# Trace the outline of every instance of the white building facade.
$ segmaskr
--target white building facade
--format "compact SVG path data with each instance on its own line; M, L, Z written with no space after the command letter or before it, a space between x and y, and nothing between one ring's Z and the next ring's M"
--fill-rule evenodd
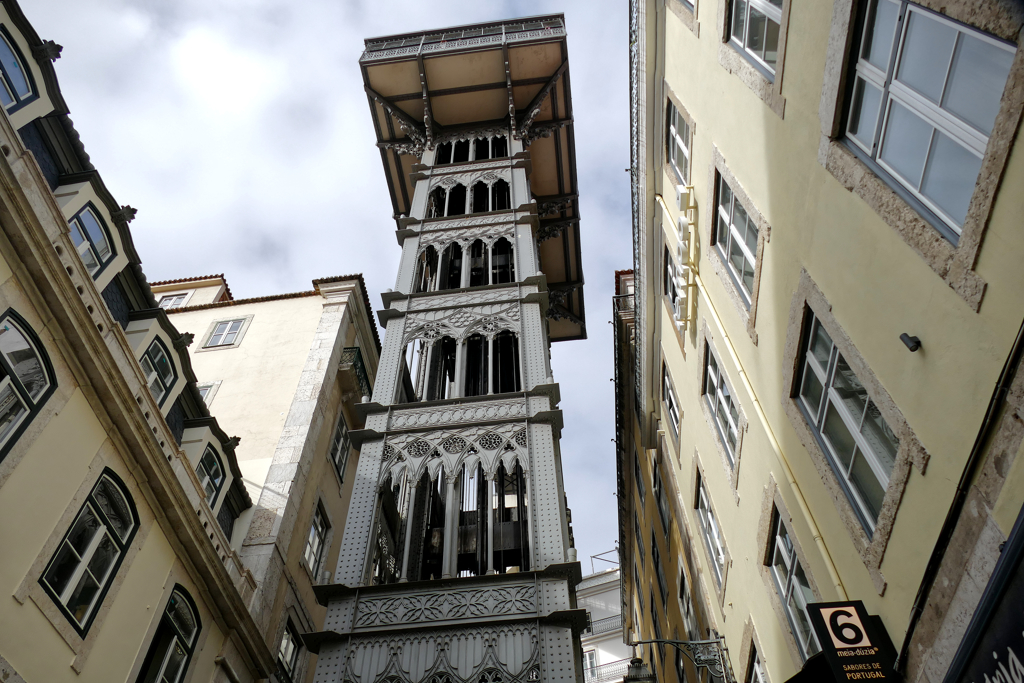
M620 586L620 573L618 567L584 576L577 588L577 605L589 613L589 625L581 637L584 667L584 679L586 683L618 683L623 680L633 650L623 642L622 600Z

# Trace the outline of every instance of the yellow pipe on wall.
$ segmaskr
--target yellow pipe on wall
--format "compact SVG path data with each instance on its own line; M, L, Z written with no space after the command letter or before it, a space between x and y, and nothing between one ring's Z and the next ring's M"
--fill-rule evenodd
M793 491L804 519L810 529L816 545L824 561L833 585L837 591L841 600L849 599L844 586L818 527L796 480L794 474L772 429L731 340L719 317L696 268L691 266L691 271L700 294L707 301L708 313L721 334L730 357L737 368L743 385L753 402L756 414L782 466L786 480ZM655 194L657 199L666 215L671 215L661 194Z

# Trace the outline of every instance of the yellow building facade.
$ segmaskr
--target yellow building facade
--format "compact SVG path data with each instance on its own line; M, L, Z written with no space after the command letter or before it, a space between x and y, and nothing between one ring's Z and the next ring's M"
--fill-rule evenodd
M1024 99L1019 13L981 2L738 0L640 0L631 3L634 270L617 275L616 330L621 553L631 639L722 639L736 681L786 681L821 649L807 619L807 603L859 600L886 625L908 681L942 680L1022 505L1024 485L1015 457L1022 443L1013 419L1021 401L1010 388L1020 359L1017 332L1024 314L1022 195L1024 159L1014 148ZM654 648L643 655L663 680L697 680L695 669Z

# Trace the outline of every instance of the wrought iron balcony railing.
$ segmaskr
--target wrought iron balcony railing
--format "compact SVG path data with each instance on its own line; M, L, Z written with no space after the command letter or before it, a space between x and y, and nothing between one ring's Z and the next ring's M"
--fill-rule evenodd
M623 659L604 664L594 667L584 669L584 679L586 683L600 683L620 679L626 674L630 659Z
M341 365L350 364L354 367L361 391L363 396L372 396L372 390L359 347L347 347L342 351L341 361Z

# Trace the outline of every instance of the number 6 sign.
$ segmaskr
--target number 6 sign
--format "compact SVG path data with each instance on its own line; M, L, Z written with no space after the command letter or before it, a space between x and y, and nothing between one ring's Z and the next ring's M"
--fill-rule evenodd
M871 647L871 643L868 637L863 624L855 608L849 606L845 607L818 607L832 642L836 649Z
M813 603L807 605L809 616L823 653L832 671L835 681L845 683L864 681L875 683L898 680L898 676L893 669L896 654L885 628L880 619L869 615L860 600L847 602Z

